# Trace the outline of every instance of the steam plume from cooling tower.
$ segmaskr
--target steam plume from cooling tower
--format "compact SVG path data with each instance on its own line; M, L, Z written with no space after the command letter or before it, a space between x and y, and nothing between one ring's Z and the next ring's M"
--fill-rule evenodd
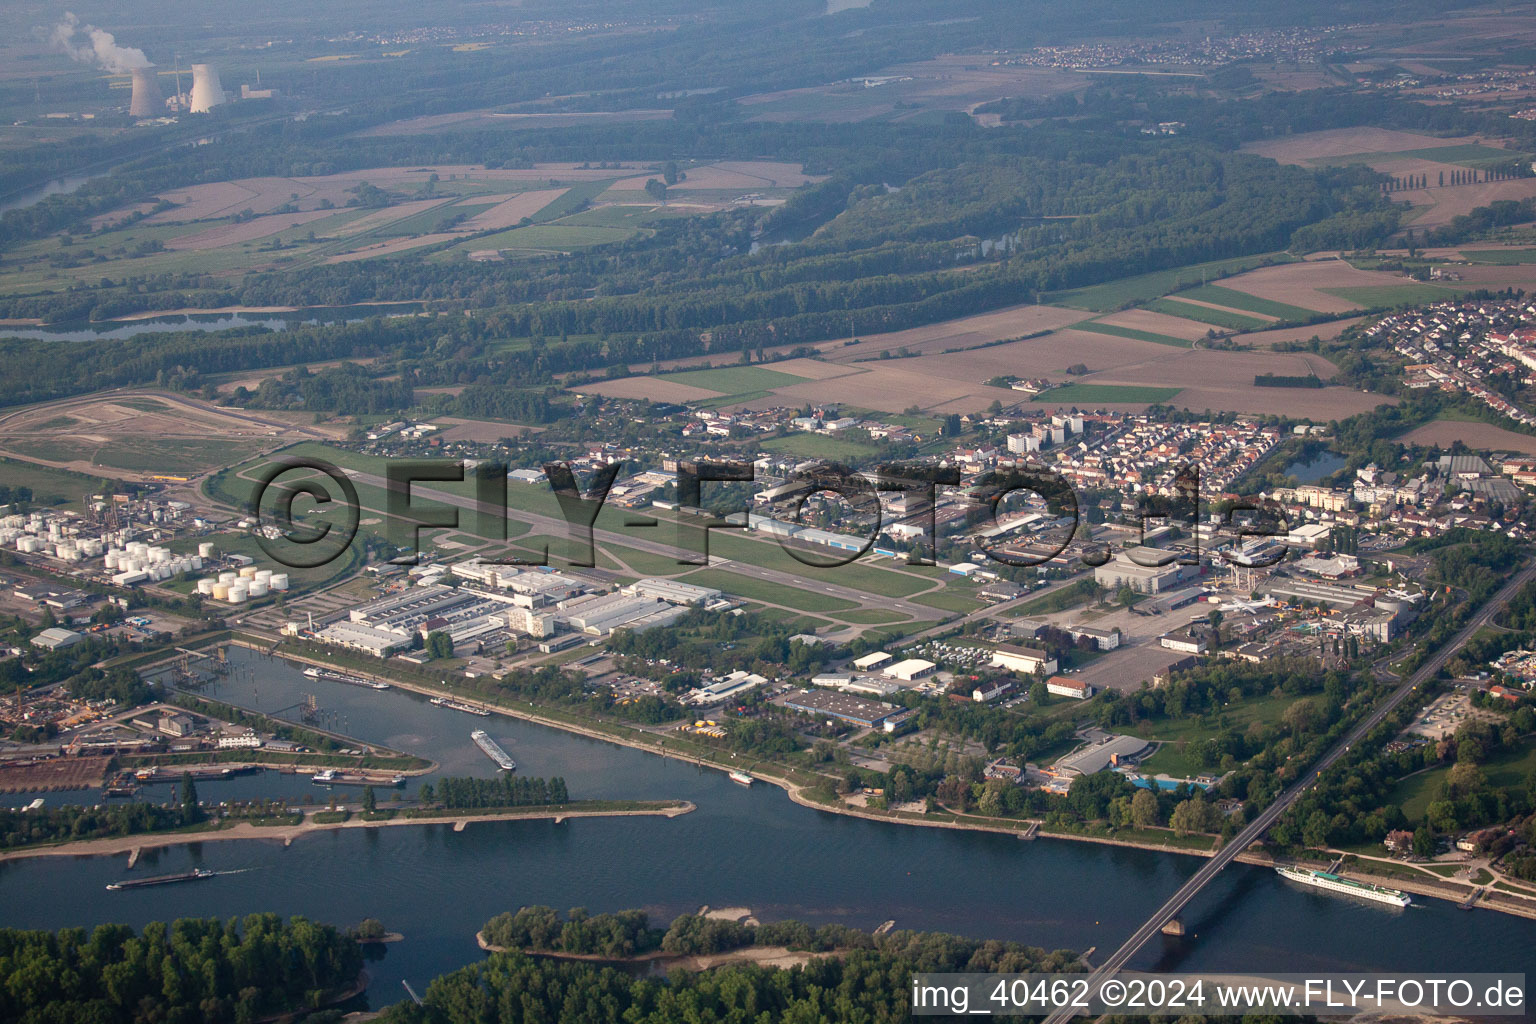
M89 25L82 25L72 12L66 12L62 20L52 31L51 37L53 44L74 59L83 63L93 64L115 73L125 73L151 66L142 50L118 45L113 34Z

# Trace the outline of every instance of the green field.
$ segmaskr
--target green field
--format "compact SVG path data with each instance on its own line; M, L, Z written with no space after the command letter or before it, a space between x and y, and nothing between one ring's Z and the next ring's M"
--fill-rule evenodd
M1468 288L1425 284L1327 288L1321 290L1366 308L1381 308L1408 305L1421 305L1450 299Z
M1162 403L1173 399L1182 389L1131 385L1074 384L1044 392L1032 398L1033 402L1068 403L1087 405L1118 403Z
M1178 317L1232 330L1248 330L1268 326L1270 322L1241 314L1212 309L1172 298L1163 298L1144 304L1147 309Z
M1119 279L1102 284L1048 294L1041 299L1051 304L1099 312L1108 312L1161 297L1191 284L1252 269L1263 264L1291 262L1291 258L1285 252L1273 252L1157 271Z
M560 223L567 225L636 228L648 225L660 220L673 219L697 215L696 211L665 207L654 207L642 205L615 204L595 208L562 218Z
M77 439L52 439L38 437L17 439L6 443L12 450L28 456L55 462L86 461L101 468L182 476L188 476L240 462L251 457L261 446L260 442L190 439L114 440L99 444Z
M71 472L9 459L0 459L0 482L11 487L27 487L32 490L34 502L44 503L54 496L61 497L69 504L78 504L83 497L99 492L98 481L94 478Z
M383 226L369 234L381 237L401 237L435 233L443 229L446 222L459 218L467 219L492 207L495 203L488 202L469 205L461 205L449 201L416 214Z
M1105 335L1166 345L1181 348L1190 348L1192 343L1186 340L1165 335L1093 321L1086 321L1079 324L1071 325L1071 329L1082 330Z
M1314 166L1345 166L1356 163L1370 164L1377 162L1413 159L1478 168L1489 166L1508 166L1511 162L1528 160L1529 156L1521 152L1476 144L1462 144L1442 147L1432 147L1394 152L1370 152L1322 158L1307 161Z
M1306 320L1318 315L1319 311L1263 298L1214 284L1209 284L1186 289L1171 298L1189 298L1274 317L1283 320Z
M782 624L799 633L814 634L817 630L835 625L830 621L820 617L798 614L783 608L753 605L749 609L769 621Z
M1522 265L1536 262L1536 249L1465 250L1461 252L1470 262L1491 265Z
M1221 731L1224 724L1241 733L1255 722L1268 726L1278 723L1287 708L1298 698L1284 694L1278 697L1268 696L1246 698L1236 704L1227 706L1214 723L1204 716L1141 722L1125 727L1124 732L1147 739L1161 741L1165 744L1140 766L1149 774L1162 773L1177 777L1189 777L1209 770L1178 748L1180 742L1205 738Z
M967 614L985 606L984 601L956 592L946 590L917 596L911 599L916 603L944 611L960 614Z
M900 613L881 609L866 608L836 612L835 617L841 621L853 624L891 624L909 621L908 617Z
M861 560L845 565L819 568L805 564L775 543L752 540L740 536L734 531L711 531L710 550L712 557L727 558L803 576L811 583L821 580L883 596L905 597L932 587L932 581L910 573L873 567ZM839 553L823 548L808 549L825 557Z
M727 396L737 396L759 392L765 393L777 388L806 383L804 378L759 366L732 366L689 371L666 375L662 379L720 393Z
M566 192L539 210L533 217L535 224L550 222L581 211L584 206L597 198L612 184L620 179L616 178L579 182L569 185Z
M495 249L549 251L569 251L622 241L632 236L634 231L627 228L535 223L527 226L514 228L488 236L477 237L446 250L441 256L459 256L461 252Z
M771 452L792 454L808 458L841 459L856 459L872 454L878 450L875 446L833 436L813 433L795 433L787 436L764 441L758 447Z
M684 577L683 581L701 586L712 587L731 595L762 603L779 605L805 612L828 612L851 611L859 607L855 602L822 593L745 576L720 569L701 569Z
M692 570L693 566L678 563L677 558L641 551L637 549L616 545L609 545L604 549L611 555L645 576L671 576Z
M1399 805L1409 820L1415 822L1422 820L1430 803L1439 799L1450 770L1450 765L1443 765L1411 776L1398 783L1388 794L1388 803ZM1517 788L1522 785L1527 774L1536 769L1536 739L1526 738L1518 749L1504 752L1481 766L1490 787L1496 789Z

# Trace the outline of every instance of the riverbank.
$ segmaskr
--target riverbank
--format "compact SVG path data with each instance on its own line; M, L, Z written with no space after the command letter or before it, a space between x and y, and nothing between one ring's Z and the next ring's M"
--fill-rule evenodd
M326 306L303 306L280 305L262 306L233 306L202 308L181 308L138 312L91 322L95 324L116 324L131 323L160 318L174 317L247 315L252 316L304 313L317 313L358 308L413 305L423 305L422 300L373 300L366 302Z
M1173 845L1173 833L1163 843L1134 838L1049 830L1040 819L994 819L939 817L853 807L840 799L830 804L807 796L811 788L768 766L723 763L667 746L665 739L619 724L605 729L539 713L531 704L529 710L511 707L476 697L476 701L495 714L725 772L737 771L780 788L799 806L862 819L912 826L1013 835L1023 841L1040 838L1131 848L1152 852L1211 858L1218 850L1213 836L1210 849ZM344 666L301 654L283 652L273 655L291 661L359 673L425 696L464 697L456 692ZM1395 884L1402 880L1349 872L1349 877L1430 897L1461 903L1471 891L1458 892L1426 883L1421 890ZM1536 900L1530 908L1518 897L1489 889L1489 896L1477 906L1518 916L1536 917ZM1266 852L1250 850L1241 853L1234 859L1249 866L1274 867L1275 859ZM271 648L235 634L230 643L271 654Z
M196 843L231 840L280 840L285 847L297 839L317 833L357 828L371 828L412 825L451 825L455 831L462 831L472 822L520 820L550 820L557 824L575 818L650 816L670 819L696 810L697 806L688 800L661 806L648 806L646 802L634 802L635 806L586 809L580 803L563 807L538 807L497 811L467 810L411 817L400 814L388 819L368 820L361 817L350 817L344 821L316 821L312 815L297 824L265 826L242 822L203 831L180 831L80 840L33 848L0 851L0 862L46 856L108 856L127 853L136 857L136 851Z
M610 957L597 954L576 954L559 951L523 949L517 950L488 943L482 930L475 935L478 948L491 953L520 952L531 957L613 966L644 966L659 974L676 968L695 973L730 964L745 963L763 967L788 968L803 966L813 959L845 956L847 951L835 949L823 952L798 951L783 947L750 946L715 954L678 954L657 950L626 957Z

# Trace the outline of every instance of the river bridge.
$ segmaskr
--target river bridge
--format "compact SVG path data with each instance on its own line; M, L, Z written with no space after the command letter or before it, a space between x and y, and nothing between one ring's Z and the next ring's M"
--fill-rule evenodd
M1320 776L1424 683L1437 674L1449 658L1457 652L1503 608L1519 589L1536 577L1536 563L1531 563L1509 579L1448 643L1444 645L1383 702L1322 757L1305 776L1286 789L1241 832L1204 863L1126 942L1088 977L1090 992L1117 973L1137 952L1203 890L1236 857L1259 839ZM1056 1010L1044 1018L1044 1024L1067 1024L1076 1013L1071 1007Z

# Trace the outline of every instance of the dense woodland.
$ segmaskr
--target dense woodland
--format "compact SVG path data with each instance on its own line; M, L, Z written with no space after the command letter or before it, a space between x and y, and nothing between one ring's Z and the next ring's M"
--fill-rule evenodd
M643 911L592 916L574 909L564 921L549 907L531 907L492 919L485 927L485 937L496 945L609 955L621 950L712 953L755 944L821 952L840 950L840 956L817 957L804 966L786 970L734 964L699 973L674 972L665 979L641 979L611 968L504 952L435 980L427 990L424 1007L402 1002L387 1012L392 1024L466 1024L504 1020L626 1020L636 1024L762 1020L801 1022L891 1022L908 1020L909 976L918 971L1016 972L1081 970L1074 953L1051 952L1010 942L972 940L952 935L898 931L877 937L838 925L815 928L793 921L749 926L684 915L664 931L650 928Z
M520 806L562 805L570 801L566 786L562 777L548 779L501 773L493 778L461 777L446 777L439 779L435 786L424 784L420 799L451 809L490 809Z
M140 934L126 925L102 925L91 931L76 927L55 933L0 928L0 1020L29 1024L249 1024L274 1014L317 1007L351 988L363 967L358 943L333 928L296 917L285 920L274 914L255 914L225 922L188 918L147 924Z

